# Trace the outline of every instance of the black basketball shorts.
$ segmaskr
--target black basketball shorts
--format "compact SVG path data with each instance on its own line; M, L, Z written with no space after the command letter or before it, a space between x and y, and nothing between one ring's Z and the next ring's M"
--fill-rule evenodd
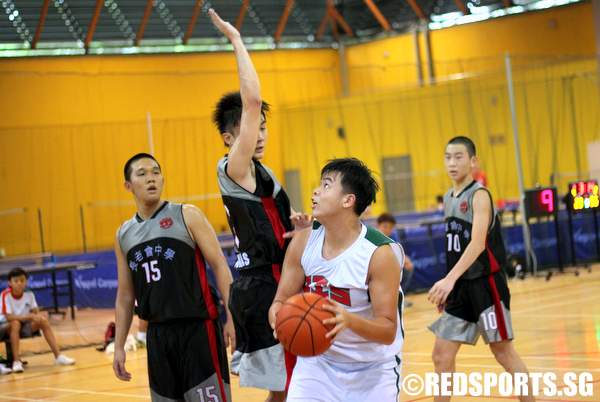
M149 323L147 334L147 349L148 371L152 402L186 401L193 402L231 402L231 397L229 375L226 352L223 341L222 328L219 321L194 319L172 321L164 323Z
M480 335L486 344L514 339L510 313L510 294L504 272L500 271L491 275L470 280L458 280L448 297L444 311L441 317L428 327L438 337L446 340L475 345Z

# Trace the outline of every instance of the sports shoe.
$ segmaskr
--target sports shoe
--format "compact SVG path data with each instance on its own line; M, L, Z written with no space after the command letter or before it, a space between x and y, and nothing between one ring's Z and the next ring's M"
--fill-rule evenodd
M137 332L137 333L135 337L136 341L137 341L138 347L146 347L147 340L147 336L146 332Z
M61 365L66 366L75 364L75 360L66 356L67 355L60 354L55 360L55 365Z
M22 362L20 361L13 361L12 368L12 372L16 373L20 373L24 371Z
M8 368L3 364L0 364L0 375L8 374L12 372L12 369Z

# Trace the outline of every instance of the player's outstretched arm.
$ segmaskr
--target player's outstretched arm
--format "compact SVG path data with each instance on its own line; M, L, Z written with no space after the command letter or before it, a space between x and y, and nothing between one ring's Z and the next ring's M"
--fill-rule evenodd
M439 306L444 304L456 281L460 278L462 274L468 270L486 248L486 242L488 229L492 218L492 206L489 194L484 190L477 190L473 197L473 220L471 240L458 261L445 278L435 283L433 287L429 290L428 300L434 304Z
M232 317L228 307L230 285L232 281L232 275L217 238L216 233L204 214L198 207L190 204L183 205L183 214L186 225L193 239L199 248L206 261L212 269L215 275L217 287L223 299L227 317L227 321L223 328L225 344L226 347L231 345L232 351L235 350L235 334Z
M373 319L367 319L349 312L341 305L330 300L330 304L322 307L334 313L335 317L322 321L326 324L331 324L335 325L334 329L328 333L327 337L332 338L346 328L350 329L367 340L384 344L390 344L394 342L397 330L398 303L400 280L402 267L391 247L384 246L378 248L372 257L370 262L368 284L373 312Z
M276 316L282 305L288 298L298 293L302 290L305 280L305 276L304 271L301 265L301 258L311 232L310 230L304 230L297 233L291 241L287 249L282 269L282 273L276 294L269 310L269 322L272 328L275 328Z
M242 103L242 112L240 124L240 132L234 143L230 146L227 168L227 174L239 184L245 184L244 181L251 177L250 164L256 148L261 124L261 113L262 103L259 79L250 57L236 28L229 23L222 20L214 10L210 8L209 15L215 27L229 39L233 46L238 68L238 74L240 82L240 92Z
M131 375L125 368L126 355L124 349L125 342L132 322L133 312L135 297L132 279L128 267L126 263L126 259L120 246L117 232L115 243L115 251L118 273L118 286L116 299L115 320L115 349L113 363L113 369L117 378L124 381L130 381Z

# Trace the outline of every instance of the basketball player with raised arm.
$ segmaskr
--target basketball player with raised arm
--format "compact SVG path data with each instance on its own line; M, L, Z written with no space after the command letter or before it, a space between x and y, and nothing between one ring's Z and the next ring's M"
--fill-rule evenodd
M237 259L234 267L240 274L231 287L230 307L237 333L237 349L232 360L232 372L239 373L241 387L252 387L269 390L267 402L282 402L285 398L285 393L295 361L294 356L286 353L274 337L268 321L268 311L276 291L287 244L286 238L294 234L292 230L310 227L311 218L306 215L292 212L288 197L272 171L260 162L264 156L267 139L266 116L270 106L262 100L259 79L239 33L231 24L223 20L211 9L209 13L215 26L228 38L233 46L238 68L240 91L224 95L219 101L214 112L213 119L225 144L229 149L228 154L219 161L217 168L218 182L230 228L234 236Z
M152 402L188 401L199 402L211 401L218 402L231 401L226 351L227 342L231 342L234 349L235 335L230 314L227 309L227 322L222 330L218 314L216 293L207 280L207 262L212 267L218 288L224 300L228 300L231 273L212 227L200 209L193 205L172 203L160 199L164 181L159 163L152 155L141 153L130 158L124 166L125 188L133 194L137 210L136 214L118 228L115 245L118 273L118 286L116 304L116 330L113 369L117 378L126 381L131 380L131 374L126 370L124 344L131 325L135 301L135 309L140 319L148 321L147 338L148 373Z
M349 402L369 401L396 402L399 394L400 354L403 342L402 325L398 310L399 287L404 254L398 244L375 229L365 226L358 218L369 205L374 202L378 186L369 169L360 161L354 158L332 160L322 169L320 186L313 191L312 201L314 222L311 230L303 230L294 237L287 251L280 283L269 316L272 328L276 328L276 315L285 300L301 291L317 293L329 299L330 304L323 307L334 313L335 317L323 321L335 327L326 335L334 341L329 350L315 357L298 357L289 389L287 402Z
M527 368L517 353L512 342L514 338L510 313L510 295L505 274L501 268L506 259L499 218L494 208L490 191L473 179L472 170L477 161L475 144L467 137L460 136L450 139L445 150L445 165L453 186L444 196L444 208L447 243L446 255L448 274L430 289L428 299L442 311L442 316L428 327L437 336L432 355L436 373L454 372L456 356L462 344L475 345L480 335L489 346L498 363L509 373L527 373ZM521 401L534 401L533 396L521 396ZM435 401L449 401L451 397L434 397ZM529 386L529 395L532 390Z

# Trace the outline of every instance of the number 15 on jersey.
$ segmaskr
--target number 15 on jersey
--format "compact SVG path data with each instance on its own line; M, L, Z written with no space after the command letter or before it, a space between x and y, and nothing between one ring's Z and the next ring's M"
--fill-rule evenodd
M142 263L142 267L144 268L146 276L147 283L156 282L158 282L161 278L161 272L158 266L158 261L156 260L150 260L152 261Z

